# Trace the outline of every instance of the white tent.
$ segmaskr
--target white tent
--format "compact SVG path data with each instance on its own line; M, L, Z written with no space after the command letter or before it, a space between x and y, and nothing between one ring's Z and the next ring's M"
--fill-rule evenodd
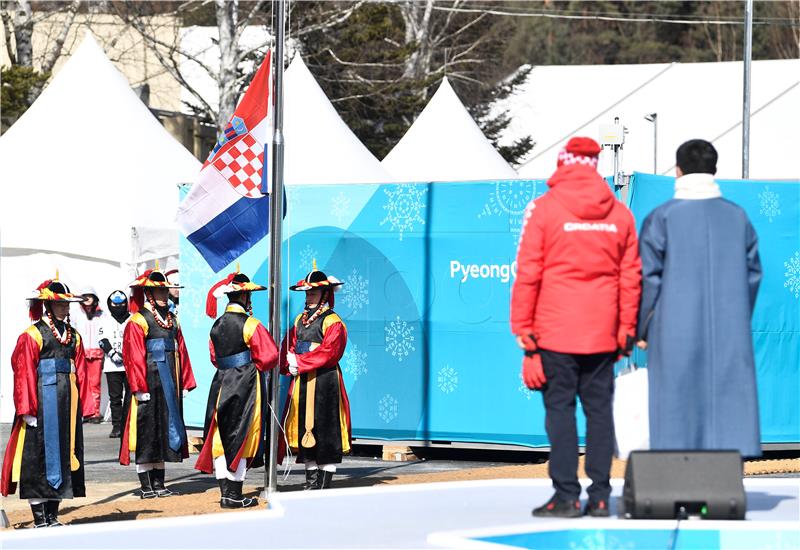
M403 181L459 181L489 179L512 179L518 177L516 173L485 137L450 85L446 77L437 91L404 136L382 161L383 166L397 179Z
M0 310L2 330L0 348L0 420L8 421L13 413L10 355L18 335L28 323L25 299L41 281L54 276L57 268L63 281L73 288L92 284L103 302L112 289L122 288L132 280L135 266L158 259L176 259L178 251L177 231L173 221L178 201L178 183L193 181L201 164L159 124L130 88L123 75L111 63L90 33L86 38L27 112L0 138L0 165L3 171L0 210L2 257L0 265Z
M600 124L613 124L615 116L628 130L621 158L621 169L628 174L634 171L652 173L654 164L654 125L643 116L657 112L657 173L674 174L675 151L686 139L701 138L712 141L719 152L718 178L741 178L743 65L739 62L592 66L536 66L521 89L497 107L510 110L512 121L504 137L505 143L529 134L537 144L527 161L517 169L522 177L548 178L555 168L558 151L570 137L580 134L598 139ZM752 62L751 136L750 141L750 178L796 178L800 173L796 152L800 150L800 135L797 131L800 113L800 60L772 60ZM600 172L609 175L613 172L613 155L607 150L601 157Z
M384 183L394 181L390 174L360 141L340 117L298 54L285 72L285 88L284 131L286 144L285 149L285 181L287 185L353 183Z

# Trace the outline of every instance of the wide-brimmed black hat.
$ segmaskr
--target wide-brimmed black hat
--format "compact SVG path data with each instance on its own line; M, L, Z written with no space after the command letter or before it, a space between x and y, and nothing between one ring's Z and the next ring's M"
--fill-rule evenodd
M333 288L333 289L344 284L333 276L327 276L324 272L314 269L307 274L305 278L290 286L290 290L295 291L305 291L317 288Z

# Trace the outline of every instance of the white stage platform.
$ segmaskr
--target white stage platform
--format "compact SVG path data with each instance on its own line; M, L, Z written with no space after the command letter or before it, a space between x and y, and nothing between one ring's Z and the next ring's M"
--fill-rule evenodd
M517 479L388 486L279 494L268 510L70 526L35 530L7 531L0 533L0 546L3 550L44 548L73 549L112 548L116 550L148 548L193 549L218 548L254 549L269 548L640 548L721 548L736 550L763 548L800 550L800 479L746 479L747 513L746 521L683 521L675 531L676 521L645 521L585 518L568 520L544 520L531 517L530 510L547 500L551 494L550 481ZM613 480L612 514L616 513L616 500L621 494L622 480Z

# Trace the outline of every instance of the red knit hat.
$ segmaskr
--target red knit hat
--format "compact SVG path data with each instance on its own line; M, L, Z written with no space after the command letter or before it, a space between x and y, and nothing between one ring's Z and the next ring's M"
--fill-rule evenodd
M598 157L602 149L596 141L590 138L584 137L573 137L568 142L566 146L559 152L557 166L560 167L566 165L579 164L588 165L596 168L598 163Z

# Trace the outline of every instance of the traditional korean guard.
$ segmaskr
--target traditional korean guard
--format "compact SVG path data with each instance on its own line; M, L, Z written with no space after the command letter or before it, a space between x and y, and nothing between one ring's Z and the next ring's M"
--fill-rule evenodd
M168 291L173 285L168 282L164 274L156 268L145 272L130 285L132 289L131 308L134 312L126 326L123 341L123 360L130 389L134 397L131 401L121 442L119 462L123 465L130 464L130 453L134 453L137 472L141 486L141 499L165 497L175 494L164 485L166 462L180 462L189 456L187 437L183 419L183 399L196 385L184 339L177 321L169 310Z
M213 324L210 334L209 347L211 361L217 369L211 384L206 412L204 430L204 444L195 468L207 473L214 473L220 488L220 508L245 508L257 505L257 499L243 496L242 490L247 468L264 466L264 442L268 424L266 372L278 365L278 349L270 334L261 322L252 315L251 293L267 289L250 281L248 276L237 271L211 287L207 296L206 311L211 319L217 316L217 298L226 295L229 303L224 312Z
M80 335L69 323L69 302L83 302L83 297L73 295L65 284L54 279L46 280L37 288L35 296L29 300L29 312L33 324L20 335L11 358L14 375L13 394L16 414L4 459L0 487L3 496L13 494L19 484L20 498L29 500L35 528L59 526L58 513L60 500L85 496L82 424L82 413L79 392L85 372L84 351Z
M306 291L306 305L304 311L298 315L283 344L282 373L292 375L283 422L289 446L297 455L297 462L305 464L306 478L305 490L329 488L337 464L341 463L343 455L350 453L351 438L350 407L339 363L344 353L347 341L346 327L334 310L334 290L343 283L317 270L315 261L313 269L304 279L291 286L290 291Z

